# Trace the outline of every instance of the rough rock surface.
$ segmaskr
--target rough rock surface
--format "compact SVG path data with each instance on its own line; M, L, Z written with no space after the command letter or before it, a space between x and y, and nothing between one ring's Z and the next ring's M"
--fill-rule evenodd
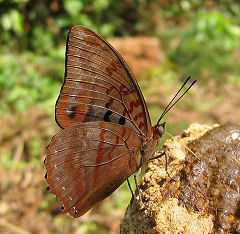
M167 153L168 163L167 169L168 175L166 172L166 161L164 157L149 163L147 172L143 177L140 183L142 202L140 202L139 196L129 206L121 225L121 233L200 233L240 233L240 130L240 126L233 124L227 124L220 126L210 126L194 124L188 129L183 132L182 136L174 137L166 142L161 149Z

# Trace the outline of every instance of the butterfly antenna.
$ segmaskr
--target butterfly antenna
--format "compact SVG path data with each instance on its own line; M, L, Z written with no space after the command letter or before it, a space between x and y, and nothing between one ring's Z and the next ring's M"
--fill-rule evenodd
M171 104L177 96L179 93L183 88L189 80L190 79L190 75L185 81L182 86L175 95L166 107L162 113L162 114L159 119L157 123L157 126L165 114L167 110Z
M164 110L157 123L158 126L159 124L162 119L173 106L183 97L196 82L198 80L194 80L183 94L178 98L177 97L178 95L187 83L191 77L189 76L185 81L181 87L169 103Z

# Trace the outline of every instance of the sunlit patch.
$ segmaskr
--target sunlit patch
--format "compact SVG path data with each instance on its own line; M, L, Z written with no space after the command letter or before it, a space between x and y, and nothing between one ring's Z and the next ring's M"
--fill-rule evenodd
M228 135L230 136L227 136L226 140L227 142L231 142L235 140L239 140L240 142L240 132L238 132L234 130L235 131L230 131L232 132Z
M239 138L240 134L236 132L235 132L231 135L233 140L239 139L240 141L240 136Z

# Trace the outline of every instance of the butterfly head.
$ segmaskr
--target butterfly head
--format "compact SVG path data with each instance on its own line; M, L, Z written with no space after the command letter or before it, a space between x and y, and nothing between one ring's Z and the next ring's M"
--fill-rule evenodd
M166 122L163 122L163 123L155 125L154 127L156 136L155 137L159 138L161 141L161 139L163 136L165 132L165 128Z
M155 126L152 126L153 134L153 138L152 138L141 148L141 152L143 157L142 159L142 163L146 162L147 161L152 159L152 156L154 152L155 151L157 146L160 142L165 132L165 126L166 122L164 122L160 124L156 124Z

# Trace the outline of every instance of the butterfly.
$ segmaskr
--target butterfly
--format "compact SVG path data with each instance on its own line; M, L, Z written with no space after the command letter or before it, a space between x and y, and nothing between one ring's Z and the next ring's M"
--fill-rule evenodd
M47 149L47 154L44 162L47 171L45 177L48 184L48 188L60 201L65 212L74 217L78 217L86 213L97 203L111 194L146 162L151 158L165 131L165 123L160 123L161 119L172 107L175 96L166 108L156 125L152 126L144 98L137 82L123 58L108 42L92 31L83 26L75 25L70 30L67 37L65 68L65 78L55 108L55 120L62 130L53 137ZM179 92L187 82L189 77L183 85Z

